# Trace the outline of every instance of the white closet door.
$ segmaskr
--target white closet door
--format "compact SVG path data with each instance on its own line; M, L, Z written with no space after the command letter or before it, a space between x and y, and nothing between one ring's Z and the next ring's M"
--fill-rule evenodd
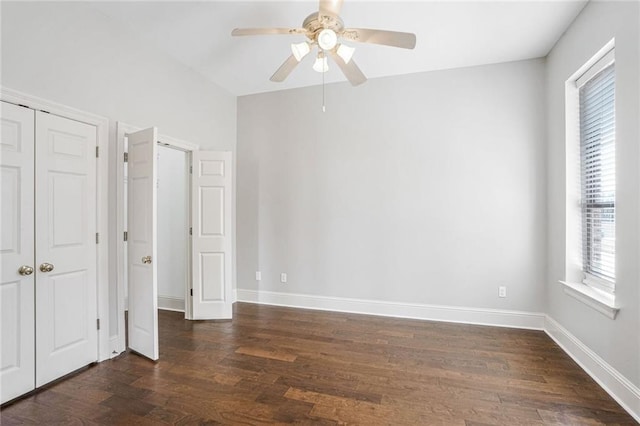
M157 128L152 128L128 134L128 181L127 230L128 234L127 253L129 309L128 322L128 342L131 349L153 360L157 360L159 356L158 341L157 288L157 185Z
M36 287L36 386L40 386L97 360L97 346L96 183L96 155L97 131L94 126L38 111L36 117Z
M192 155L192 266L193 288L192 307L193 319L232 319L231 276L232 272L231 231L231 198L232 160L230 152L194 151Z
M35 111L1 101L0 180L2 199L0 223L1 228L0 241L1 274L0 289L0 383L0 402L1 404L33 389L35 385L34 318L34 273L23 267L34 268L34 112Z

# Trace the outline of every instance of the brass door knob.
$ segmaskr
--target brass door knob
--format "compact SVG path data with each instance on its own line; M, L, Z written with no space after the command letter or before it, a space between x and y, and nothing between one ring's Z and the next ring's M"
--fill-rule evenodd
M142 263L147 264L151 264L152 262L151 256L145 256L143 257L142 258Z
M26 265L22 265L18 270L18 273L23 276L27 276L32 274L34 271L35 270L31 267Z
M49 272L53 271L54 267L54 265L49 263L42 263L39 268L41 272Z

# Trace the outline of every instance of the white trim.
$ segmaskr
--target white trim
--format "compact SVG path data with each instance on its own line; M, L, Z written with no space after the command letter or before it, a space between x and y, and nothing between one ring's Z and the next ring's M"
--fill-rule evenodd
M584 284L580 284L563 281L558 281L563 285L565 293L570 296L610 318L611 319L615 319L620 308L616 303L614 295L597 289Z
M582 75L575 80L575 84L578 89L590 80L597 74L613 63L615 62L615 47L614 49L615 40L611 40L606 46L584 65L590 67L582 73Z
M409 303L387 302L382 301L297 294L237 289L237 301L261 304L293 307L300 308L364 314L437 321L505 327L526 329L543 330L545 315L541 313L534 313L492 309L448 306Z
M123 158L124 152L124 134L134 131L122 123L117 122L116 127L116 245L116 261L117 303L118 333L118 340L117 351L120 353L126 350L125 312L128 308L128 301L124 289L124 230L124 162Z
M93 114L33 96L4 87L0 87L0 98L5 101L16 104L22 104L34 109L47 111L53 114L92 125L96 127L97 139L97 145L99 149L100 155L97 161L96 180L96 190L97 230L100 234L100 243L97 248L97 313L102 325L98 331L98 361L109 359L111 349L109 331L109 252L110 238L109 227L108 182L109 152L108 148L109 126L109 120L105 117Z
M588 374L637 421L640 422L640 389L568 331L552 318L546 315L544 331Z
M615 38L612 38L595 54L590 58L577 70L568 78L567 83L571 83L573 87L577 89L581 85L585 83L589 79L582 78L593 68L594 70L593 75L610 63L606 63L604 59L609 53L615 49ZM615 60L615 53L612 53L613 60ZM603 59L603 63L597 63ZM597 66L595 64L602 65L602 67Z
M158 295L158 309L165 310L181 312L185 312L185 301L183 298L171 296L166 296Z
M201 149L199 145L164 135L159 135L159 141L158 139L159 144L163 146L167 146L178 149L182 151L189 152Z

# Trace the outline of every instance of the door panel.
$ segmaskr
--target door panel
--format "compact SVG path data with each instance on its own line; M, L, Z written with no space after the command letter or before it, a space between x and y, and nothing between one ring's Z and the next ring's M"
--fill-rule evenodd
M33 110L0 101L1 130L0 143L0 183L2 198L0 217L0 256L1 260L0 291L0 395L1 404L33 389L35 385L35 363L34 282L35 272L28 275L21 275L18 271L21 266L34 267L34 114Z
M194 151L192 155L193 172L192 177L192 263L193 290L192 307L193 319L230 319L232 315L231 280L232 267L231 258L231 152Z
M127 257L129 308L128 325L128 342L131 349L153 360L157 360L159 356L158 343L157 290L157 249L156 244L157 222L157 128L152 128L128 134L128 175L127 224L128 228Z
M96 164L95 151L97 134L94 126L37 111L36 116L36 219L36 351L36 386L40 386L97 360L97 328L96 201ZM52 271L42 271L40 267L52 264Z

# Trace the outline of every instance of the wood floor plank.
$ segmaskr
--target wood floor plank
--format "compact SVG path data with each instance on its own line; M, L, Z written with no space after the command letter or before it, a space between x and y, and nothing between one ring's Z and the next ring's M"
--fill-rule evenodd
M535 425L539 424L614 425L635 425L635 421L543 332L307 310L236 303L233 321L184 321L182 313L159 311L160 361L153 362L129 352L85 370L28 397L5 406L0 411L1 425L35 424L130 425L300 424L425 425Z
M235 353L252 356L278 360L288 362L293 362L298 356L291 353L266 348L242 346L235 351Z

